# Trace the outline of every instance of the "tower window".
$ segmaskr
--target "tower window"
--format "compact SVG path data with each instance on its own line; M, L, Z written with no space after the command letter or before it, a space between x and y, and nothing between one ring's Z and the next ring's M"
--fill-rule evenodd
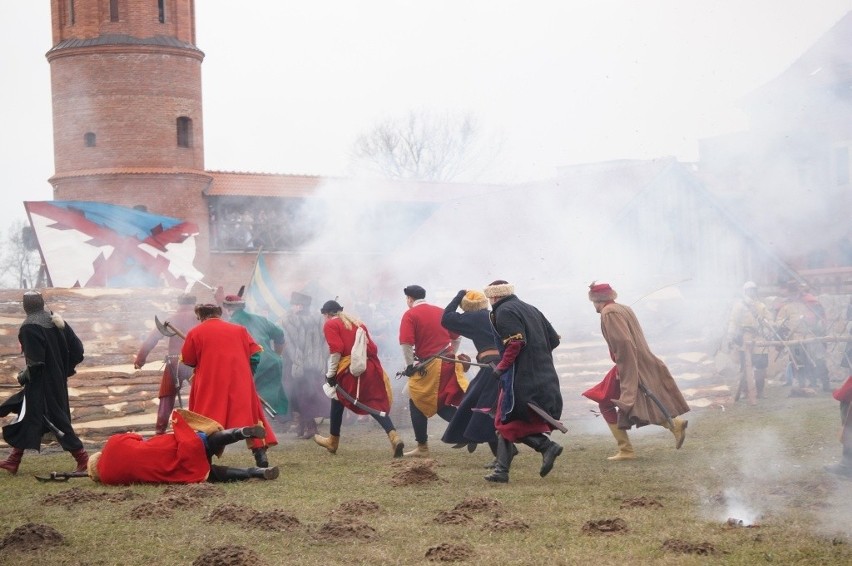
M74 25L76 17L75 14L75 4L74 0L68 0L68 17L69 25Z
M192 120L186 116L177 117L177 146L187 148L191 146L192 134Z
M158 6L159 22L164 24L165 20L165 0L158 0Z
M112 22L118 22L119 20L118 0L110 0L109 4L110 20Z
M88 132L84 134L84 143L86 147L96 147L96 134L92 132Z

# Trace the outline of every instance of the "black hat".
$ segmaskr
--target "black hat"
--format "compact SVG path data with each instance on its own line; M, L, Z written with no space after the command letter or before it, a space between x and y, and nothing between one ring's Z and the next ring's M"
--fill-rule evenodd
M409 285L403 289L405 295L412 298L416 300L424 299L426 295L426 292L424 288L418 285Z
M293 305L301 305L307 307L309 307L312 301L312 297L308 295L298 292L293 291L290 298L290 303Z
M324 303L321 308L320 311L321 314L335 314L343 310L343 308L337 301L333 300L329 300Z

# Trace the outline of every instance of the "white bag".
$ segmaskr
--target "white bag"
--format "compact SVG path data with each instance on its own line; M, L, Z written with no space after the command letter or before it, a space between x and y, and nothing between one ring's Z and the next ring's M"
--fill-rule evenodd
M350 356L350 362L349 371L353 376L358 377L366 371L367 361L367 336L363 327L359 326L356 331L355 339Z

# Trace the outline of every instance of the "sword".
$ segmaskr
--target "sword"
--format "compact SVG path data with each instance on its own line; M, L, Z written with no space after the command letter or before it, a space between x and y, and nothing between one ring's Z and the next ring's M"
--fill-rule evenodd
M673 420L669 412L663 405L659 399L652 393L648 390L646 386L639 380L639 388L647 397L651 399L664 415L672 430L674 430L674 425Z
M53 471L46 477L35 475L34 478L41 482L67 482L71 478L89 477L87 472L61 472Z
M383 411L378 410L368 406L353 397L338 384L335 384L335 390L344 398L352 404L362 410L374 416L382 417L386 417L388 413Z
M555 419L543 409L534 403L529 401L527 404L530 409L541 417L549 424L558 430L563 433L567 433L568 429L559 421Z
M442 354L446 353L449 349L449 345L440 351L423 359L411 368L411 375L406 375L406 371L404 369L395 373L397 379L404 376L411 377L416 373L421 373L421 375L425 375L425 367L436 358L440 358ZM455 359L451 359L451 361L459 361Z

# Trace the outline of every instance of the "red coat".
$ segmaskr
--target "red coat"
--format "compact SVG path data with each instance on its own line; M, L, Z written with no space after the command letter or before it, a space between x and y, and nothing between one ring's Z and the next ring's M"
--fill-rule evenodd
M96 463L98 479L101 483L112 485L125 485L135 483L198 483L206 480L210 470L210 465L203 442L194 430L190 427L178 412L172 414L172 424L173 434L158 435L146 440L141 435L134 433L122 433L111 436L106 442Z
M265 445L276 445L277 440L265 417L253 380L250 363L251 355L262 350L244 327L215 318L209 318L188 332L181 353L182 362L195 368L190 391L189 410L206 416L219 422L227 429L262 424L266 431ZM253 447L262 447L265 441L253 439L250 443Z
M341 360L336 377L337 382L345 391L365 405L378 411L389 412L392 400L388 381L377 354L377 346L370 337L366 326L362 325L367 335L367 368L360 378L355 378L348 370L351 353L355 340L356 329L354 325L348 330L341 318L333 317L324 322L323 331L331 354L341 354ZM355 413L362 414L366 413L338 395L338 400Z

